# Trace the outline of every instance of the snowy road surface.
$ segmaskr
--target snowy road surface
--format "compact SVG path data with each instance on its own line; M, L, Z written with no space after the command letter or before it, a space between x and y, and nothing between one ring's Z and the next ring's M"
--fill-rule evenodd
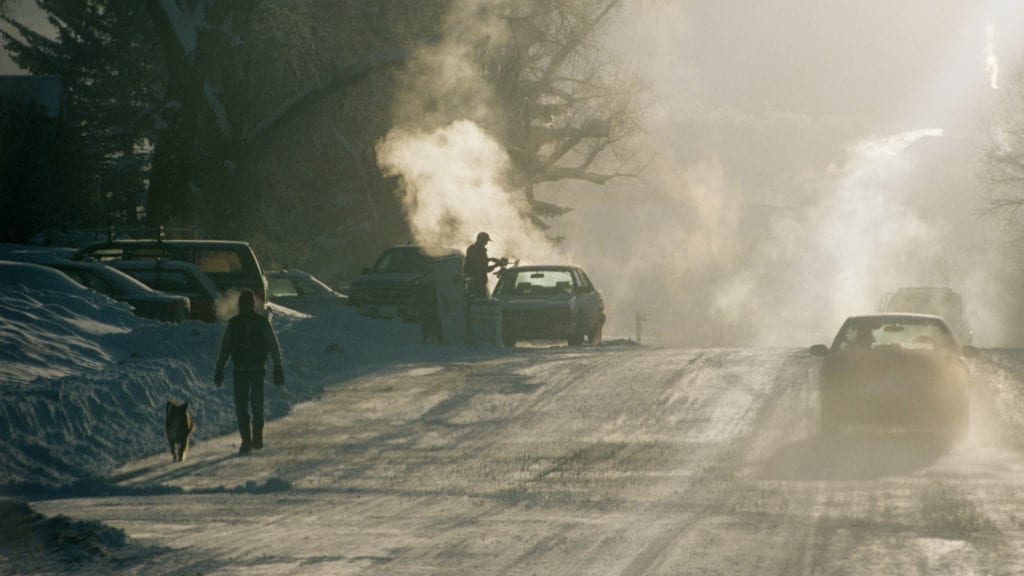
M470 574L577 575L1019 574L1024 572L1024 447L1019 442L1024 394L1017 379L1024 357L1016 351L988 351L973 363L977 382L970 438L956 447L891 435L824 441L818 436L814 379L818 362L801 349L681 350L619 346L519 349L497 358L451 363L398 365L328 387L320 399L297 406L289 415L267 425L267 450L248 457L236 457L237 437L224 436L195 445L185 463L172 463L168 453L131 463L117 471L114 478L126 491L109 496L32 502L36 512L98 522L126 531L129 548L82 566L83 570L119 574ZM58 572L69 567L55 559L26 568L10 557L0 571Z

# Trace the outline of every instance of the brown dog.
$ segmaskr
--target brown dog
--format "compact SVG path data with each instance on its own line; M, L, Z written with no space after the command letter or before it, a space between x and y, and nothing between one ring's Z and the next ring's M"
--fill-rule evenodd
M194 432L196 427L188 408L189 402L180 403L168 400L166 405L165 416L165 431L172 455L173 461L184 461L188 449L190 435Z

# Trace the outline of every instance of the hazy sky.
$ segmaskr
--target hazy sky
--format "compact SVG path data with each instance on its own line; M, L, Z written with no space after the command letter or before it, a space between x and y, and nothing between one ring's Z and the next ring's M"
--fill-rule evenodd
M571 257L594 269L595 282L604 281L622 330L630 330L634 309L652 317L650 331L667 336L691 330L764 344L829 339L843 316L872 311L881 293L901 285L946 284L966 292L991 340L996 340L1003 288L993 283L998 233L992 220L982 218L975 170L983 129L1005 97L1021 52L1024 5L1012 1L884 0L652 1L631 3L615 44L647 80L655 97L648 142L658 167L640 181L560 195L579 207L558 229L568 236ZM732 327L708 326L710 316Z
M975 96L990 86L986 63L986 27L996 26L996 53L1008 69L1021 45L1019 30L1024 11L1019 2L987 0L790 0L754 3L737 0L653 2L642 8L634 4L633 15L623 33L638 62L646 68L647 55L656 54L652 69L665 81L658 86L686 99L757 112L772 108L798 111L812 116L831 115L856 116L872 121L898 124L947 122L952 108L971 103L958 102L936 107L933 103L966 90Z
M52 26L47 22L43 13L32 0L20 0L17 5L12 15L13 18L25 24L34 30L41 31L45 31L52 30ZM23 73L11 60L5 48L0 47L0 74L18 74Z

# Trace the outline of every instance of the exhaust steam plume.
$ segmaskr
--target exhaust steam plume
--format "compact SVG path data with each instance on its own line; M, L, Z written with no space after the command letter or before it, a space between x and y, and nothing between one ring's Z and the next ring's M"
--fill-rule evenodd
M430 133L396 128L377 147L378 160L385 173L400 178L408 221L417 243L431 246L459 246L472 242L478 232L487 231L493 239L492 256L502 255L528 263L558 261L554 249L524 214L526 210L502 184L508 160L505 150L472 121L460 120Z

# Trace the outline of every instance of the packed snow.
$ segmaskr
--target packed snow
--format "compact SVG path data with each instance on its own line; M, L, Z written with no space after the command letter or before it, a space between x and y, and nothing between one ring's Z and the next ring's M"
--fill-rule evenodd
M162 425L166 400L188 401L199 426L193 438L196 447L209 438L231 432L236 427L230 385L219 388L213 384L214 364L224 325L195 322L169 324L135 317L127 306L91 291L68 292L54 289L7 285L0 287L0 379L4 383L0 411L0 485L7 494L56 489L96 478L126 461L167 449ZM283 416L295 403L313 398L327 385L373 365L405 357L458 353L423 345L418 325L367 319L346 308L315 317L271 305L271 317L282 347L287 383L278 389L267 383L267 419Z

